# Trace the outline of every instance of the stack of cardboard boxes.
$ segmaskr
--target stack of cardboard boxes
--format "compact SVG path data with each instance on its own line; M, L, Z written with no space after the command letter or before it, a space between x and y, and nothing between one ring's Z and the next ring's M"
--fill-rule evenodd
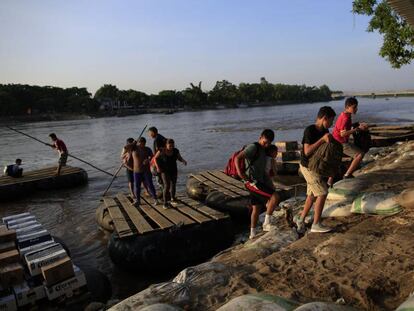
M60 300L70 297L86 288L86 280L82 271L74 265L62 245L55 242L49 232L38 222L34 216L27 213L2 218L4 223L0 225L0 310L15 310L20 307L35 303L46 298L51 301Z

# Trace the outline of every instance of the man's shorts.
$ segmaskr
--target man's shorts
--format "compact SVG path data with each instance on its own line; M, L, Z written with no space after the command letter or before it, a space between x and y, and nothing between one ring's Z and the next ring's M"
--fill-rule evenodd
M328 189L327 182L326 178L316 173L301 165L300 164L300 169L306 181L307 185L307 195L312 195L316 197L329 194L328 193Z
M279 197L280 201L282 201L286 199L286 197L285 192L281 190L277 190L262 183L256 182L251 182L249 181L245 183L246 190L247 189L250 193L250 201L251 205L258 205L264 207L266 206L266 204L271 197L275 192Z
M126 169L126 174L128 182L129 183L133 183L134 181L134 175L132 170Z
M62 153L61 152L60 157L58 161L59 165L63 165L62 166L66 165L67 161L68 155L67 153Z
M357 146L353 144L349 143L344 143L343 145L342 143L343 149L343 153L348 156L352 158L354 158L359 154L364 154L364 152Z

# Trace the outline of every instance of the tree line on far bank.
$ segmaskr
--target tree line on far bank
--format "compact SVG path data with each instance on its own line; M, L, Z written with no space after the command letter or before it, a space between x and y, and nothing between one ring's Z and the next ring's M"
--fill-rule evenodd
M171 109L182 108L193 109L212 108L222 105L235 107L240 104L257 104L261 103L278 104L325 101L331 100L331 90L325 84L320 87L301 85L274 84L267 82L265 78L261 78L260 83L241 83L237 86L226 80L218 81L211 91L202 91L201 82L195 85L191 83L189 87L181 91L171 90L164 90L156 94L149 95L144 92L133 90L120 90L114 85L106 84L99 88L93 97L86 89L77 87L65 88L46 86L35 86L16 84L0 84L0 116L13 116L44 113L80 113L91 114L98 113L102 110L110 110L122 108L137 109L160 108L167 108Z

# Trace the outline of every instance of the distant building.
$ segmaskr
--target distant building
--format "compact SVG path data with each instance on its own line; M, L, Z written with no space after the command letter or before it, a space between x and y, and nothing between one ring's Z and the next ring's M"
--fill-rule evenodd
M126 101L122 101L118 99L104 98L100 98L96 100L100 103L100 105L99 109L103 111L116 111L133 109L134 107L131 105Z

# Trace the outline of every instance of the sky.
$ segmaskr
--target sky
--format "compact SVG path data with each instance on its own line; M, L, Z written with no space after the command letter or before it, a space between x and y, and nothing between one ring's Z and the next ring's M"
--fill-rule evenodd
M145 0L31 0L0 0L0 83L16 83L65 87L86 87L93 93L104 84L114 84L120 89L132 89L153 93L168 89L183 90L191 83L202 81L203 90L211 90L216 81L225 79L235 84L259 82L262 76L272 83L319 85L326 84L333 90L341 90L347 92L414 89L414 64L395 70L378 53L383 39L379 34L365 32L369 18L351 14L352 0Z

